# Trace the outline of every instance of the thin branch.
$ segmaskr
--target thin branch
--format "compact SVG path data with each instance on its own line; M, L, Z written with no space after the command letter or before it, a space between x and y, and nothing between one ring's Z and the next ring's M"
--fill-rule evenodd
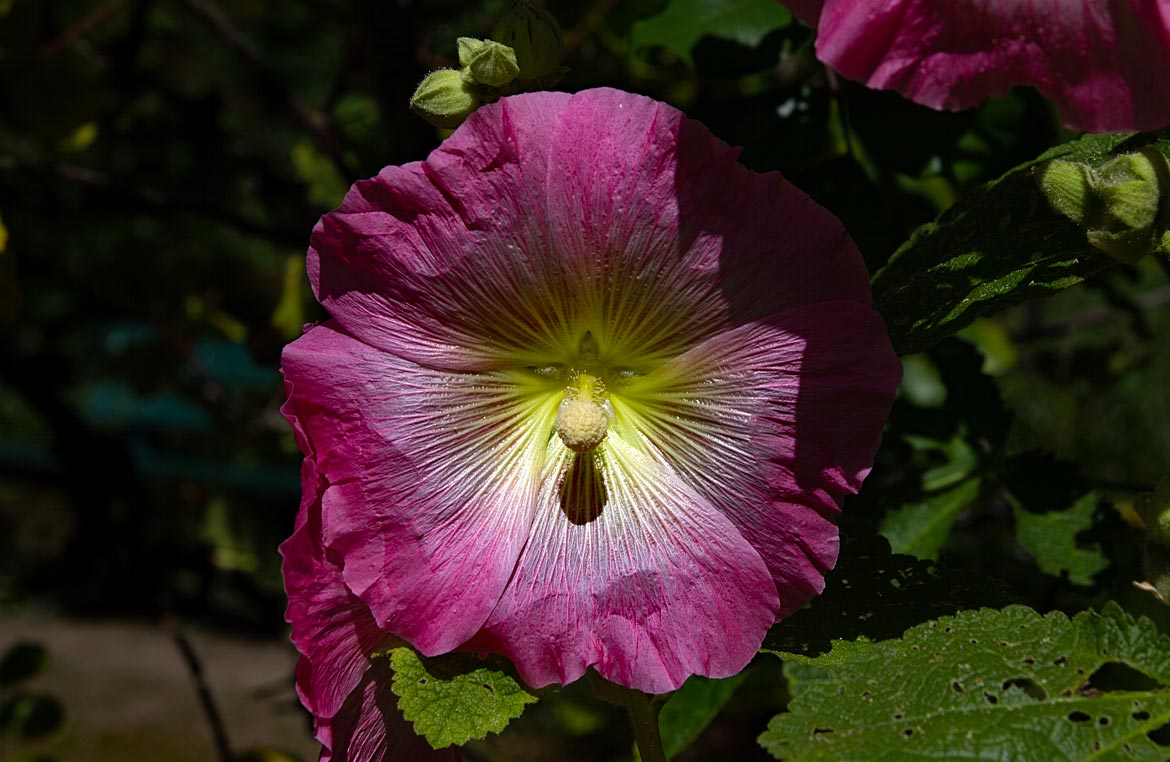
M350 173L343 160L335 138L324 114L312 108L295 94L272 68L249 39L213 4L204 0L181 0L192 12L259 76L264 87L278 94L296 121L308 131L317 147L329 157L342 177L348 177Z
M233 757L225 726L210 689L204 678L202 664L195 649L178 624L173 615L168 613L164 615L163 625L177 647L194 684L206 719L211 729L216 750L220 762L233 762Z
M122 8L125 0L106 0L80 19L72 24L64 30L38 47L34 55L35 60L41 61L50 57L72 44L84 34L111 16Z

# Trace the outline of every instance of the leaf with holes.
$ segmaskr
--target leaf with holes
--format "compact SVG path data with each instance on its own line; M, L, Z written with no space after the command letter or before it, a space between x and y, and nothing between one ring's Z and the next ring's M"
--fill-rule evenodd
M1015 762L1037 762L1118 759L1164 762L1170 755L1164 728L1170 721L1170 642L1148 619L1135 620L1112 602L1101 613L1083 612L1071 620L1062 613L1041 614L1022 606L964 612L914 627L898 640L853 645L838 654L805 661L829 666L828 670L805 670L800 691L787 712L774 717L759 742L778 760L886 762L909 759L1009 759Z
M769 32L788 26L792 20L791 13L772 0L672 0L662 12L650 18L635 23L631 31L631 49L637 51L640 47L655 45L669 48L689 64L694 64L691 57L693 46L706 34L732 40L748 47L756 47Z
M511 720L519 716L528 704L538 701L518 681L502 669L498 659L483 660L471 654L453 654L429 659L421 657L409 648L396 648L390 654L391 666L394 672L392 690L399 698L399 708L418 734L425 736L428 742L436 749L463 743L502 731Z

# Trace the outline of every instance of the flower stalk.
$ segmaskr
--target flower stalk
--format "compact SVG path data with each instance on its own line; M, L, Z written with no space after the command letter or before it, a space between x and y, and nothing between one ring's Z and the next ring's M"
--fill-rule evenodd
M650 694L610 682L591 670L589 674L594 694L598 698L624 708L628 714L635 737L635 742L642 762L666 762L666 758L658 721L660 710L671 694Z

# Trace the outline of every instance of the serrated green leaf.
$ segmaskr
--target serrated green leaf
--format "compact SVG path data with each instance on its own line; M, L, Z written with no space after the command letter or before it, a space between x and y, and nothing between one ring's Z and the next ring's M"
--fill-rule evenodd
M702 36L711 35L732 40L748 47L755 47L771 31L788 26L792 20L791 14L773 0L673 0L657 15L634 24L631 33L631 49L636 50L644 46L657 45L672 50L688 63L693 65L692 49Z
M390 660L394 675L391 689L399 698L399 708L418 734L424 736L435 749L464 744L467 740L484 738L488 733L499 733L511 720L521 715L527 705L538 700L514 678L505 672L496 660L485 661L469 654L453 654L429 659L421 657L410 648L397 648L390 652Z
M989 315L1010 306L1067 288L1117 263L1090 245L1084 228L1051 209L1032 173L1039 163L1057 158L1100 166L1118 155L1132 152L1149 143L1165 154L1170 150L1170 129L1154 135L1096 134L1060 146L967 195L932 222L919 228L873 278L874 304L886 321L896 350L901 354L921 351L970 324L976 317Z
M1016 523L1017 539L1033 555L1041 571L1058 577L1067 572L1070 583L1091 586L1094 575L1108 567L1110 563L1097 543L1081 547L1076 542L1077 535L1092 527L1099 496L1095 493L1088 493L1066 510L1035 513L1025 510L1013 499L1013 505Z
M1168 750L1147 736L1170 721L1170 642L1148 619L1135 620L1111 602L1101 613L1083 612L1071 620L1059 612L1043 616L1023 606L964 612L914 627L902 639L862 645L820 676L810 671L786 713L775 716L759 741L775 758L805 762L848 760L852 762L898 762L909 759L932 760L975 759L1035 762L1126 759L1164 762ZM1141 687L1111 685L1098 669L1108 664L1122 664L1148 678Z
M690 746L714 719L747 677L747 670L736 675L721 679L712 679L693 675L672 695L659 713L658 720L665 755L668 760L679 754ZM636 747L634 753L636 761L641 758Z
M893 552L929 559L937 558L939 551L950 535L951 529L960 512L978 496L981 482L977 479L969 479L950 489L927 496L922 500L908 503L889 513L882 521L881 532L889 541Z

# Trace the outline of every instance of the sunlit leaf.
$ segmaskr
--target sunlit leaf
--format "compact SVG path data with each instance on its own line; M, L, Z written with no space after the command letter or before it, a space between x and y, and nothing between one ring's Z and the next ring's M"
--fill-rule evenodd
M537 701L518 681L500 668L498 661L485 661L469 654L455 654L429 659L421 657L410 648L397 648L390 653L391 666L394 673L392 690L399 698L399 708L418 734L424 736L435 749L456 745L502 731L511 720L522 714L526 706Z
M808 672L788 712L775 716L759 741L775 758L805 762L848 760L852 762L894 762L902 760L989 759L1035 762L1117 759L1163 761L1169 756L1158 731L1170 721L1170 642L1148 619L1135 620L1111 602L1102 613L1083 612L1071 620L1061 612L1043 616L1023 606L964 612L915 627L898 640L853 644L848 654L822 660L830 667L820 673Z

